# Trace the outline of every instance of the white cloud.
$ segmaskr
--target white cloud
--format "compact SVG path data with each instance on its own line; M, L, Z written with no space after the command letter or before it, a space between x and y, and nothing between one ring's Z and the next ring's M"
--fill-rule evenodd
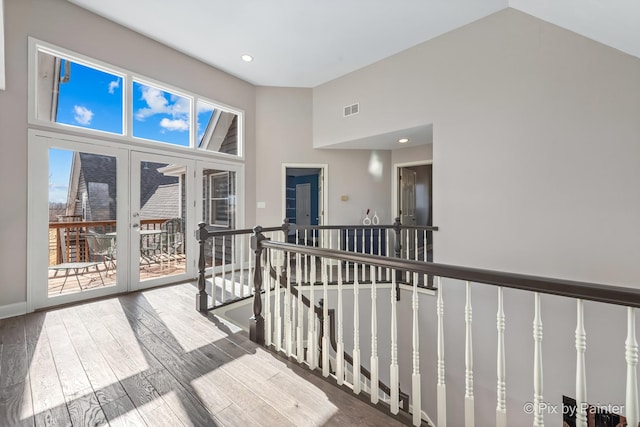
M200 114L206 112L214 111L214 109L215 109L213 105L202 102L198 102L197 105L196 109L197 114Z
M178 119L172 120L167 118L163 118L160 122L160 126L165 129L171 131L185 131L189 129L189 124L186 120L182 119Z
M114 94L115 90L116 89L120 87L120 79L116 79L115 81L111 81L109 84L108 89L109 94Z
M94 114L91 110L83 106L74 105L74 120L80 124L85 125L89 125L94 115Z
M175 119L182 119L186 120L189 114L190 106L188 99L175 95L170 95L168 100L164 92L153 87L143 86L141 99L147 104L147 107L139 108L134 115L137 120L142 121L156 114L166 114L170 115Z

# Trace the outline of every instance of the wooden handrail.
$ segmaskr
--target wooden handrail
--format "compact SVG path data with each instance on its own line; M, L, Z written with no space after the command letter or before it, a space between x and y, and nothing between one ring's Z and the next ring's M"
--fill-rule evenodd
M404 229L430 231L438 231L438 226L411 226L399 224L383 225L352 225L317 225L303 226L285 221L281 226L264 228L263 227L262 232L284 231L286 232L291 229L306 230L331 230L354 229L364 229L368 230L377 229ZM223 229L218 229L210 227L204 227L207 229L209 237L216 237L229 236L253 233L253 229L239 229L235 230Z
M542 293L631 307L640 308L640 289L543 277L458 266L437 263L408 260L356 253L332 249L325 249L264 240L262 243L263 247L289 252L377 266L422 274L426 274L472 282Z

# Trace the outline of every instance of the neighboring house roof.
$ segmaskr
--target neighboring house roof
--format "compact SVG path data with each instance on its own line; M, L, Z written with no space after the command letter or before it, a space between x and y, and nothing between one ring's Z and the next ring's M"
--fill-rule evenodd
M140 213L140 217L144 219L167 219L180 217L179 208L179 202L180 192L179 183L159 185L153 193L142 207Z
M82 214L82 201L83 193L87 192L87 220L99 221L104 220L115 220L117 205L117 162L115 157L111 156L76 152L73 159L71 182L69 190L67 214L73 213ZM154 205L161 199L166 206L162 209L148 208L152 212L171 212L171 214L162 218L172 218L178 216L179 196L178 184L180 179L176 176L167 176L157 170L168 165L163 163L143 162L141 168L140 197L140 206L145 208L153 197L150 207ZM173 202L168 199L169 196L174 197ZM156 196L157 191L162 193Z

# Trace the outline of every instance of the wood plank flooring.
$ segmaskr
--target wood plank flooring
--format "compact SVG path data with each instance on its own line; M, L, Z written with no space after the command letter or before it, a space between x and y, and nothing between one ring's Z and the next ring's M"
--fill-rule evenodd
M335 425L364 426L394 426L400 423L312 374L271 354L248 340L246 333L212 315L203 316L195 311L195 289L190 283L151 290L79 305L0 320L0 426L304 426Z

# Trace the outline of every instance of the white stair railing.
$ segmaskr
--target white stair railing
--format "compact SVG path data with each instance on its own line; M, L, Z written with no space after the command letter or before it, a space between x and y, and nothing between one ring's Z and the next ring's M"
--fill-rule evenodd
M412 303L413 326L412 353L413 368L412 377L412 403L413 425L418 427L421 423L422 417L422 408L421 404L422 400L421 395L421 384L420 365L419 358L420 350L418 310L419 306L417 287L417 280L414 280L413 288Z
M541 316L540 297L540 293L536 292L534 295L534 316L533 327L534 349L534 407L534 420L533 427L540 427L544 426L544 414L543 391L543 371L542 348L543 328Z
M378 354L378 346L377 339L378 341L377 320L377 299L376 276L376 268L372 265L370 268L370 276L372 281L371 288L371 353L370 366L371 376L370 380L371 382L370 391L371 403L375 404L378 403L379 397L379 389Z
M353 392L358 395L361 391L361 387L360 376L361 370L360 347L360 338L359 315L359 281L358 274L354 273L353 293L354 297L353 316L353 323L354 327L353 332L353 351L352 355L353 361ZM357 263L355 266L355 271L357 271Z
M284 255L268 254L263 266L265 286L255 288L264 290L264 342L314 369L321 365L323 377L334 376L337 384L350 386L355 394L368 393L372 404L387 402L391 414L399 414L401 409L410 411L412 424L420 425L429 419L423 412L423 395L420 349L420 294L431 276L435 281L437 329L436 389L437 427L447 427L447 401L444 342L444 286L441 274L449 279L454 287L458 281L465 283L464 324L464 341L450 344L464 350L464 400L456 402L455 409L464 406L464 425L474 427L480 413L475 411L475 394L486 389L475 382L473 342L473 282L496 286L497 294L496 328L497 334L496 369L496 402L495 425L499 427L510 425L507 420L505 287L533 293L533 392L530 418L534 426L544 426L546 416L554 411L544 400L542 294L553 294L576 299L575 351L575 369L576 426L587 427L587 342L584 299L626 306L627 328L624 350L626 365L626 394L623 412L629 426L637 426L640 417L637 370L639 354L636 333L636 309L639 305L640 291L633 289L541 278L429 263L417 254L421 239L427 244L426 232L420 235L405 229L401 243L414 245L416 252L405 250L410 259L388 261L385 257L372 256L362 248L376 246L375 252L380 252L383 243L379 233L377 240L371 229L356 227L351 234L354 249L350 252L320 249L314 246L300 249L267 241L263 243L267 251L281 251ZM398 352L398 295L399 291L410 300L404 305L412 310L402 317L411 323L411 365L400 363ZM234 237L229 242L221 235L222 247L240 248L240 252L224 255L224 249L219 257L230 256L229 263L219 269L231 276L231 294L238 294L234 278L242 281L243 239ZM344 354L345 344L344 327L344 292L353 291L353 323L352 360ZM390 312L390 335L381 342L380 317L382 311L377 296L382 289L389 289L389 307L385 302L382 307ZM388 390L380 380L380 365L387 348L390 352ZM400 368L404 368L404 378L411 380L403 385L411 389L410 405L405 406L406 396L400 390ZM361 304L371 307L371 321L360 325ZM371 352L360 346L370 325ZM316 242L332 242L331 232L326 232L319 241L314 233L312 239ZM522 408L516 408L509 416L519 420L523 417ZM331 349L333 325L336 333L336 347ZM324 302L321 310L314 310L320 296ZM350 233L338 235L337 241L348 240ZM289 271L294 263L295 279L292 283ZM318 318L322 323L322 336L318 337ZM228 281L223 280L222 291L229 291ZM343 280L351 271L353 282ZM316 271L320 271L321 283L316 279ZM329 307L330 302L337 304L335 310ZM302 292L309 297L303 303ZM463 416L459 410L456 421Z
M471 285L467 280L466 285L465 324L465 427L474 427L475 423L474 404L473 379L473 356L472 333L472 314L471 291Z
M497 350L497 396L496 419L496 427L507 427L506 402L506 370L505 347L505 333L506 321L504 311L504 301L503 288L498 286L498 294L497 325L498 339Z
M625 407L626 411L627 425L633 427L637 426L639 421L638 390L637 372L638 356L638 346L636 338L636 332L635 309L631 307L627 307L627 337L625 343L625 355L627 366L626 395L626 402Z
M444 348L444 312L443 289L441 285L441 279L439 276L437 280L438 286L436 309L437 313L437 398L438 427L446 427L447 423L447 409L446 394L445 371Z
M399 410L399 377L398 354L398 339L397 332L398 328L397 323L397 287L395 274L393 271L391 275L392 280L391 285L391 352L390 375L390 382L389 386L391 394L390 399L390 410L393 415L398 414Z
M577 317L575 336L576 360L576 427L587 427L587 417L586 408L587 398L586 375L586 365L585 361L586 343L586 333L584 323L584 304L581 299L577 299L576 301L577 311L576 309Z

